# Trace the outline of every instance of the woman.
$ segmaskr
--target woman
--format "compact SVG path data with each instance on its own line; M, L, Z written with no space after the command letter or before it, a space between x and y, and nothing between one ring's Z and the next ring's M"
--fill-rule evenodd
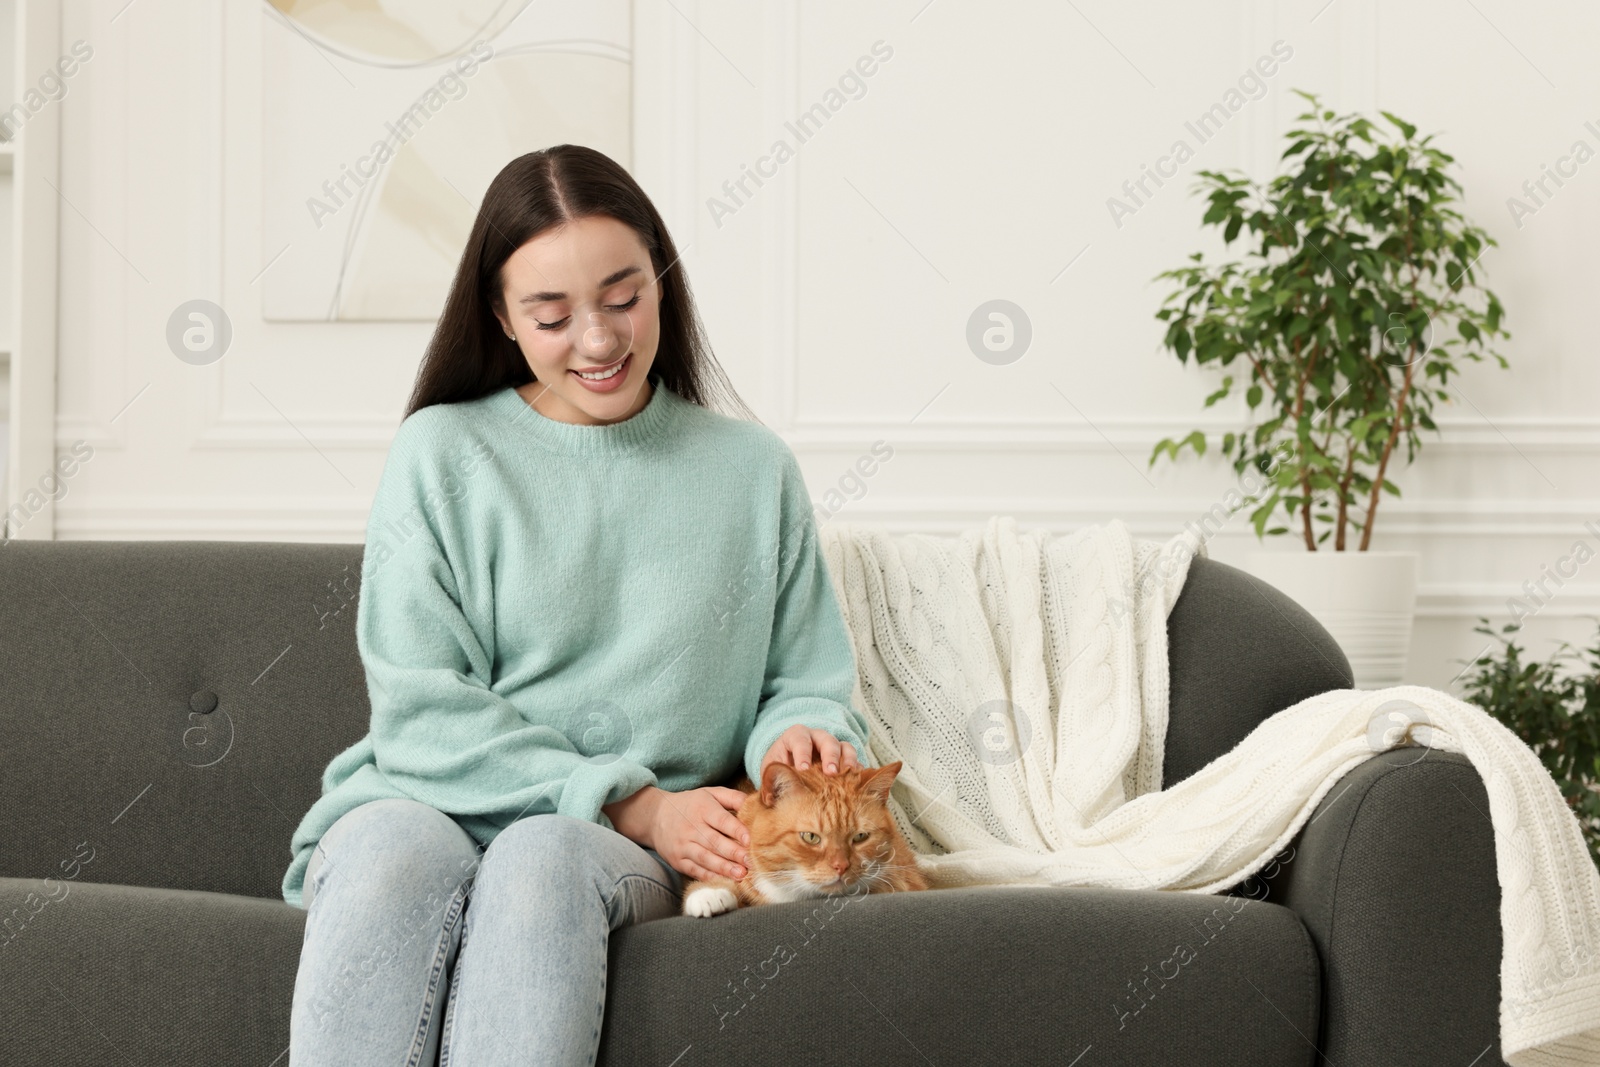
M601 1034L608 936L617 926L675 914L684 877L742 876L749 834L733 815L744 795L722 784L778 760L831 773L862 765L868 723L850 704L856 664L817 541L809 497L792 453L771 429L709 408L713 381L733 395L703 340L688 284L663 221L635 180L604 154L562 144L513 160L489 186L380 480L368 522L356 630L373 712L369 734L329 762L321 795L294 833L283 898L308 910L292 1011L290 1058L295 1065L593 1063Z

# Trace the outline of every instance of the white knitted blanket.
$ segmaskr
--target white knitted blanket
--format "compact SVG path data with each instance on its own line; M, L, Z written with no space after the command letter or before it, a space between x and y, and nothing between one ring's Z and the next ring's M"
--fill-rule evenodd
M1230 751L1164 792L1160 788L1168 707L1166 620L1201 543L1185 532L1165 544L1133 539L1120 521L1058 537L1000 516L957 536L893 535L874 525L833 521L819 526L820 541L858 659L857 705L870 718L872 755L878 764L903 760L891 804L932 885L1042 884L1220 892L1266 866L1295 835L1339 777L1378 751L1410 741L1466 755L1486 782L1502 897L1501 1046L1512 1067L1600 1063L1600 877L1585 850L1579 825L1535 754L1492 716L1441 691L1417 686L1327 692L1276 713Z

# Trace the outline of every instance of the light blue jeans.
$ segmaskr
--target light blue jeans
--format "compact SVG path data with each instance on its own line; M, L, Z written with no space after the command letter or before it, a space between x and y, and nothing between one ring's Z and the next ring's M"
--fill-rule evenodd
M515 820L484 849L449 816L416 800L387 799L365 803L338 819L323 837L309 862L303 894L307 917L291 1012L290 1067L497 1067L514 1064L586 1065L595 1063L603 1015L609 934L623 925L677 914L684 879L655 852L604 826L563 815L543 814Z

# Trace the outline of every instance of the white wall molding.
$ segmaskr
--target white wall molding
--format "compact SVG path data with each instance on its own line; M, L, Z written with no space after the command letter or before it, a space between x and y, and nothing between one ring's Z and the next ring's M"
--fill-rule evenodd
M61 513L59 536L74 539L116 540L135 539L264 540L324 543L359 543L364 537L367 507L324 497L295 497L263 503L261 498L198 496L106 499L92 511ZM993 514L1012 514L1023 528L1043 527L1061 534L1088 523L1122 519L1136 537L1165 538L1199 515L1204 504L1185 509L1152 503L1132 507L1127 500L953 500L942 498L851 502L824 521L880 523L897 532L920 532L944 536L980 526ZM1417 616L1442 620L1508 619L1510 598L1527 599L1520 580L1495 582L1465 580L1423 581L1418 588ZM1405 516L1390 514L1384 528L1387 535L1474 538L1487 541L1513 533L1561 538L1580 536L1580 523L1563 508L1537 517L1544 529L1504 530L1496 524L1498 510L1475 505L1439 525L1415 525ZM1600 616L1600 582L1568 581L1537 610L1541 618L1571 620ZM1233 551L1257 546L1243 516L1237 516L1211 540L1211 555L1226 562ZM1537 580L1539 568L1531 568L1525 579ZM1600 516L1600 500L1590 512Z
M1145 500L1122 497L1082 497L884 496L870 491L826 518L883 525L896 531L947 534L981 525L992 515L1013 515L1020 524L1065 532L1087 523L1123 520L1137 537L1166 537L1205 516L1218 501L1203 497ZM100 536L132 536L138 527L176 525L181 514L197 522L204 511L215 511L217 528L239 528L244 516L269 515L275 528L299 532L361 537L367 512L365 503L329 501L326 497L281 497L262 503L260 498L213 496L118 497L105 495L94 512L72 516L73 529L94 530ZM1600 524L1600 499L1538 502L1471 500L1385 501L1380 527L1381 535L1496 539L1507 536L1551 539L1564 550L1570 539L1598 540L1584 523ZM1245 514L1230 518L1218 536L1248 536L1253 540ZM819 510L825 506L818 484L811 493Z
M293 416L293 426L277 415L220 417L213 420L204 431L195 438L194 447L208 449L242 449L258 451L296 451L306 448L308 439L318 447L359 449L363 451L386 453L399 424L398 416L366 412L319 417Z
M108 540L171 539L226 539L346 542L364 540L368 504L324 497L172 496L101 496L92 510L66 512L59 532L66 538Z
M783 430L766 419L798 453L861 449L880 438L913 451L930 453L1030 449L1042 457L1111 452L1107 439L1142 463L1158 440L1200 429L1213 436L1238 429L1238 422L1199 418L1163 420L1095 417L1092 426L1076 419L939 421L923 415L912 426L892 419L811 419ZM216 419L193 440L196 448L291 450L304 447L307 438L320 447L345 447L386 452L398 423L397 417L365 411L319 417L296 417L293 427L277 416L250 415ZM1518 449L1567 455L1600 451L1600 419L1496 419L1493 426L1440 419L1441 434L1424 433L1420 457L1465 452L1514 454ZM107 433L105 421L69 416L58 420L57 445L64 449L80 438L98 447L123 448L121 436Z
M1220 418L1211 414L1168 418L1092 416L1092 424L1075 418L942 420L925 413L912 425L898 419L807 418L791 425L784 436L797 448L831 448L854 446L882 437L900 446L933 450L1027 446L1049 451L1096 451L1108 448L1107 439L1119 446L1144 447L1143 459L1158 439L1180 437L1197 428L1212 437L1240 430L1243 420ZM1482 419L1440 416L1435 420L1441 430L1436 434L1422 430L1419 456L1462 451L1515 452L1516 448L1569 453L1600 451L1600 418L1495 417L1491 423Z
M1213 498L1162 499L1054 497L882 497L869 493L842 506L835 516L841 520L883 524L897 530L921 530L949 533L981 524L994 514L1010 514L1023 523L1065 531L1086 523L1122 519L1137 536L1165 537L1192 521L1199 522L1218 502ZM1466 500L1413 502L1387 499L1375 530L1382 536L1476 537L1490 539L1511 535L1559 540L1586 537L1600 546L1595 535L1585 531L1586 521L1600 526L1600 500L1543 502ZM1248 515L1241 513L1228 520L1223 533L1249 533ZM825 503L814 489L813 495L819 508Z
M1541 603L1530 598L1520 586L1512 583L1461 582L1422 583L1418 589L1417 615L1433 618L1465 618L1487 617L1493 620L1508 621L1515 617L1510 600L1517 599L1522 618L1532 613L1545 618L1578 619L1600 615L1600 582L1569 582L1558 588L1547 585L1552 594Z

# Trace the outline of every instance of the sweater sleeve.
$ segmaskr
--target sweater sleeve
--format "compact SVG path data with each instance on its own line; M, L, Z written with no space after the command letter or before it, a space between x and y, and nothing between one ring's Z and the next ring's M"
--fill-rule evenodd
M770 747L784 731L797 724L826 731L853 746L863 767L870 765L867 718L851 704L857 670L850 639L826 569L808 491L795 458L785 445L776 601L761 701L745 750L745 768L752 781L759 781L760 763Z
M358 649L365 668L372 711L370 735L376 768L399 790L448 814L484 816L504 827L524 814L559 813L612 827L601 807L657 782L653 771L623 753L584 754L556 727L529 722L514 704L489 688L493 661L466 614L443 531L452 495L438 492L436 481L459 491L459 479L439 476L426 454L428 443L396 436L371 510L356 625ZM398 549L387 549L397 530L403 531Z

